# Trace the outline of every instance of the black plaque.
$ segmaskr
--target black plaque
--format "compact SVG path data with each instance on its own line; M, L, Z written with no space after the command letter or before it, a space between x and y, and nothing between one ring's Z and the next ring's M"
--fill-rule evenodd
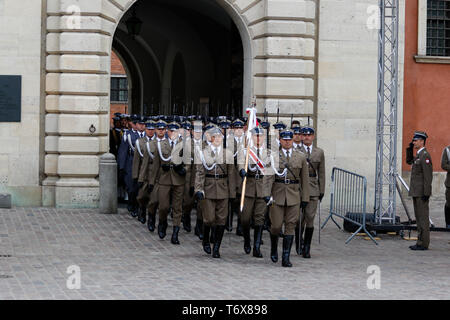
M21 122L21 76L0 75L0 122Z

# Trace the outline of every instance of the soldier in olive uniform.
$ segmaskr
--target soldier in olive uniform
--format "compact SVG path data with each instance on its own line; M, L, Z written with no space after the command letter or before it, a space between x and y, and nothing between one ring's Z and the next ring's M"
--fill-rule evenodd
M205 148L201 155L201 160L202 164L195 164L196 175L195 180L195 193L196 197L200 202L203 218L203 248L206 253L211 254L210 239L209 235L211 227L215 225L215 230L213 252L213 258L220 258L220 253L219 251L225 228L228 211L228 202L236 198L235 167L233 161L233 155L228 151L223 149L223 137L220 129L216 127L209 130L209 135L211 139L211 144ZM231 163L227 162L231 159Z
M252 157L249 156L249 162L246 170L245 166L245 162L239 161L239 174L243 179L247 176L246 184L244 205L240 216L242 225L244 240L244 249L245 253L249 254L251 250L250 239L250 222L252 217L254 220L254 237L253 256L259 258L263 257L260 251L265 214L267 210L267 205L270 200L270 190L267 176L265 174L265 167L270 166L270 152L264 145L264 133L262 128L256 127L251 131L253 143L250 149ZM245 157L246 148L241 156Z
M152 166L152 171L156 173L152 175L150 185L153 186L158 175L159 179L159 188L158 192L159 212L158 234L161 239L165 237L168 224L167 219L170 207L170 200L172 200L173 218L173 231L171 239L171 244L179 244L178 235L180 229L182 212L182 204L186 179L187 175L186 166L190 166L190 164L184 164L182 160L182 148L178 132L179 125L173 122L168 125L169 133L168 131L169 139L156 142L157 146L157 151L154 158Z
M155 124L156 129L156 133L154 138L147 142L145 146L147 151L144 155L143 164L143 169L140 174L138 182L147 183L147 191L149 194L150 200L147 207L148 214L148 218L147 225L149 231L152 232L155 230L156 216L156 212L159 204L158 200L159 180L158 172L153 172L153 161L157 152L157 143L165 140L166 131L167 123L162 120L158 120Z
M190 179L186 179L185 183L185 187L183 201L183 212L182 219L183 227L186 232L191 232L191 212L194 206L194 182L195 174L192 174L193 166L193 139L191 138L192 130L192 126L190 122L186 121L181 124L183 132L182 136L183 142L183 158L185 163L190 163L188 175L189 175Z
M426 140L428 137L426 132L416 131L414 135L413 140L409 147L410 151L407 151L407 163L412 165L410 187L409 196L413 197L414 211L417 223L418 239L416 245L410 246L410 249L415 250L428 250L430 240L429 221L429 199L432 194L432 186L433 170L431 157L425 147ZM412 158L412 147L417 150L416 156Z
M310 250L313 232L314 230L314 220L318 206L318 202L322 200L325 190L325 160L324 151L317 147L313 147L312 145L315 135L315 129L309 126L302 127L303 144L299 151L303 152L306 156L309 170L310 192L310 199L306 208L302 211L300 221L295 230L295 234L296 250L299 255L303 255L304 258L310 258ZM305 231L305 238L303 242L303 231Z
M278 250L277 252L279 234L284 223L285 227L283 242L282 267L293 267L289 260L291 248L294 238L294 231L299 219L299 214L300 208L305 209L310 199L309 172L306 156L300 152L292 148L293 131L287 130L280 132L280 139L281 149L279 152L279 159L272 164L273 175L271 175L271 179L268 181L274 203L270 210L271 230L271 258L274 263L278 261Z

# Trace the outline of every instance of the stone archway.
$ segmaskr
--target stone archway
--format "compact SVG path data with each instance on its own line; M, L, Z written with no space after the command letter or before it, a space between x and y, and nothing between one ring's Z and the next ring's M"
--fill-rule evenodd
M99 155L108 152L110 69L110 57L113 35L121 18L137 0L47 0L46 72L45 177L43 181L43 206L70 207L98 207L98 169ZM244 90L243 105L248 105L253 97L257 97L257 105L261 113L266 106L270 114L275 114L277 105L281 108L281 115L316 116L317 88L316 82L317 66L317 42L318 0L294 0L284 1L264 0L191 0L200 2L214 1L226 11L237 26L243 43L244 57Z

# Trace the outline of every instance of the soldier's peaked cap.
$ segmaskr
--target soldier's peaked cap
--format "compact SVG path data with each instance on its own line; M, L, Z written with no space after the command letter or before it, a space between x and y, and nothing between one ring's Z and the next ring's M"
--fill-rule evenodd
M281 121L276 123L272 126L276 129L286 129L286 125L282 122Z
M293 139L293 132L290 130L285 130L280 133L280 139L287 140Z
M160 120L158 121L157 121L155 125L157 129L158 128L161 129L161 128L165 128L167 125L167 124L164 120Z
M315 131L313 127L309 126L306 126L302 128L302 133L306 135L316 134L315 133Z
M259 127L256 127L251 130L252 135L263 135L264 133L263 129Z
M180 127L180 125L176 122L172 122L168 124L168 129L174 131L179 129Z
M222 131L217 127L214 127L210 129L209 128L208 132L210 136L213 136L222 135Z
M425 140L429 137L428 136L425 132L421 131L416 131L414 134L413 140L421 139Z

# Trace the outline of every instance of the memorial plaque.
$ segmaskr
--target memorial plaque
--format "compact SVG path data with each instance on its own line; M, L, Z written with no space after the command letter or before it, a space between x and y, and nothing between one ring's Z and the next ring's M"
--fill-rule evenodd
M21 76L0 75L0 122L21 122Z

